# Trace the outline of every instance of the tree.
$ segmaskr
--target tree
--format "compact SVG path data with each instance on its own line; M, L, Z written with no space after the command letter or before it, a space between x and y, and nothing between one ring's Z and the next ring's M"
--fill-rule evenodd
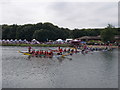
M114 39L114 35L115 37L114 33L113 26L109 24L108 25L106 29L105 27L105 29L101 31L101 37L103 42L112 42Z
M48 22L44 23L40 23L42 22L36 24L32 24L16 25L17 24L9 25L4 25L6 24L1 25L2 27L2 38L5 39L28 39L26 40L30 41L34 38L36 38L41 41L46 41L46 37L47 38L50 40L55 40L60 38L62 39L71 38L75 38L73 39L78 38L84 36L96 36L100 35L101 32L102 40L107 42L108 41L112 41L115 34L116 35L120 35L120 28L116 28L109 24L108 25L106 28L100 29L90 29L92 28L84 29L74 29L72 30L68 28L65 28L61 27L61 28ZM114 32L114 36L113 34Z
M51 33L50 31L42 29L38 30L36 30L33 35L33 39L34 38L39 41L44 42L48 40L46 39L50 39L52 34Z

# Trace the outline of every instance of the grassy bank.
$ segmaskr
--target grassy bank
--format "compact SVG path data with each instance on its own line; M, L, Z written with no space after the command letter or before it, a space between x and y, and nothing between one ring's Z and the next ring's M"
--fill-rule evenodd
M67 44L32 44L34 45L28 44L3 44L0 46L19 46L24 47L28 46L37 47L59 47L57 46L64 47L69 47L71 45Z
M71 45L67 44L32 44L34 45L30 44L0 44L0 46L14 46L27 47L29 46L34 47L59 47L57 46L64 47L73 47ZM87 45L87 47L100 48L106 48L106 46L102 45ZM110 46L110 48L118 48L118 46Z

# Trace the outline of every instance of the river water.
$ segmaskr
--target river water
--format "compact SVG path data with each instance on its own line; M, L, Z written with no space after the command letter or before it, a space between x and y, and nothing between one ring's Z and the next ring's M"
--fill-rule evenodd
M58 59L55 57L51 58L53 59L47 58L37 58L33 57L29 59L28 60L28 56L23 55L20 53L18 53L18 50L24 51L28 48L26 47L13 47L3 46L2 49L2 88L117 88L118 86L118 50L116 49L112 51L100 52L95 52L84 55L80 54L75 54L71 57L66 58L62 59ZM35 49L48 49L49 47L48 48L32 47Z

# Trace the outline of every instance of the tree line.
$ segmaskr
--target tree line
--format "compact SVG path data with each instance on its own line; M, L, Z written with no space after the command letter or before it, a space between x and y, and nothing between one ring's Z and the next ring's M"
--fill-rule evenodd
M32 41L30 40L35 39L41 42L44 42L48 40L56 40L60 38L64 40L67 38L74 38L72 39L78 38L84 36L96 36L100 35L104 37L105 39L108 35L109 38L108 34L106 34L104 33L109 33L109 35L113 36L114 35L120 35L120 31L119 33L120 28L116 28L109 24L108 25L107 27L100 29L102 28L96 29L74 29L72 30L68 28L65 28L61 27L61 28L57 26L52 24L52 23L47 22L45 23L29 24L19 25L15 24L11 25L4 24L0 26L2 26L2 38L5 39L25 39L29 41ZM102 39L105 41L107 40Z

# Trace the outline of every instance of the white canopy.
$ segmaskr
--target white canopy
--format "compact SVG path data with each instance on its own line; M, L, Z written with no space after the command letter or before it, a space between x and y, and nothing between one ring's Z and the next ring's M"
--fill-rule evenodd
M61 42L64 40L61 39L59 39L55 41Z
M24 41L27 41L25 38Z
M18 41L16 38L14 41Z
M72 40L75 41L80 41L78 40L74 39L76 40Z
M12 41L13 41L13 39L9 40Z
M35 39L31 40L34 41L38 41Z
M2 41L6 41L4 38Z
M22 41L20 38L19 41Z
M6 40L9 42L9 39Z

